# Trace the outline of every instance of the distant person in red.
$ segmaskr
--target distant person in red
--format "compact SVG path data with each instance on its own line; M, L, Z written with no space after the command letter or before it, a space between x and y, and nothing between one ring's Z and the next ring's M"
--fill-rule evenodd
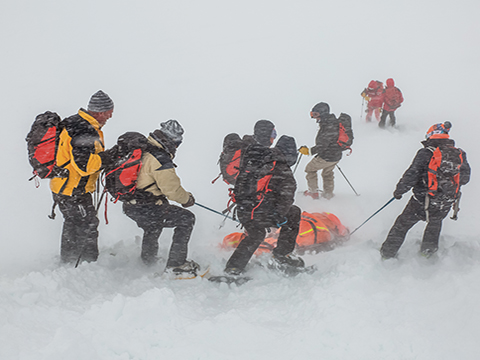
M390 78L386 80L386 87L383 93L383 109L380 122L379 123L379 128L385 128L386 123L386 119L389 114L390 120L389 125L393 127L396 125L396 118L394 113L397 108L399 108L404 100L402 93L399 88L395 87L394 79Z
M367 110L366 121L371 122L373 112L378 122L380 119L380 112L383 104L384 90L383 83L379 81L373 80L369 82L368 88L364 89L361 95L367 102Z

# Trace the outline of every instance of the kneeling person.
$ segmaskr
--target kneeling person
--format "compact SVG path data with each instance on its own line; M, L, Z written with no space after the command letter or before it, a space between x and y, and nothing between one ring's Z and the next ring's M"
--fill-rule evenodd
M178 147L182 143L184 130L176 120L170 120L160 124L161 128L154 131L149 135L147 148L142 158L142 167L137 178L137 188L134 201L124 202L123 209L126 215L136 222L138 226L144 230L142 245L141 258L146 265L157 262L158 240L163 228L174 228L173 237L165 272L171 272L176 274L187 273L195 274L199 267L197 263L187 260L188 244L195 221L195 217L193 213L185 209L195 204L195 200L192 194L188 192L181 186L181 182L175 171L175 166L172 161ZM183 208L170 204L169 200L179 203Z

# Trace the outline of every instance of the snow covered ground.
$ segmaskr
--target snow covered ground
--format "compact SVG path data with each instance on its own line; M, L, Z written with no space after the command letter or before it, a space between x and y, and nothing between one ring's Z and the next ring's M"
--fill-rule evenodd
M249 1L234 5L219 1L165 3L104 1L73 3L56 0L41 2L29 1L10 3L0 15L0 41L5 53L0 69L3 124L0 159L4 165L1 178L0 257L0 360L246 359L478 359L480 326L480 232L477 225L480 199L476 169L480 167L476 143L480 130L478 117L479 3L464 0L453 3L407 1L395 5L382 1L340 1L327 6L314 1L285 2ZM358 230L348 242L332 251L305 256L306 263L318 266L317 273L287 279L262 269L251 269L254 280L240 287L213 284L203 279L171 281L153 275L163 270L164 260L151 269L139 262L141 230L121 212L121 205L108 204L109 225L105 224L102 207L99 244L101 253L98 262L74 267L60 264L58 256L62 221L60 212L55 222L48 219L52 199L45 180L38 189L26 180L30 175L24 140L35 115L48 109L58 111L61 116L71 115L101 88L115 100L115 113L104 129L108 147L124 132L132 129L146 134L168 118L177 118L187 131L176 160L183 183L201 204L221 211L227 203L227 185L209 183L219 173L216 163L225 133L251 133L256 120L266 117L275 123L278 133L295 136L298 144L312 146L317 126L308 116L311 106L320 101L329 102L334 113L346 112L353 116L355 137L354 152L338 164L360 195L356 196L338 171L334 199L316 201L298 196L296 202L303 210L334 212L352 231L390 199L396 183L411 161L429 125L449 119L453 124L451 135L468 154L473 180L464 188L459 221L445 220L438 255L428 260L417 254L424 224L417 224L410 232L396 260L381 261L378 250L394 220L406 204L408 196L394 202ZM361 92L371 79L385 80L392 76L405 95L405 104L396 112L401 129L383 131L361 119ZM230 253L217 247L225 235L237 230L234 222L223 223L219 216L194 205L197 222L190 245L190 257L220 273ZM172 233L166 229L160 239L160 255L165 259ZM303 171L308 159L303 158L296 174L299 190L305 190ZM372 44L372 30L378 43Z

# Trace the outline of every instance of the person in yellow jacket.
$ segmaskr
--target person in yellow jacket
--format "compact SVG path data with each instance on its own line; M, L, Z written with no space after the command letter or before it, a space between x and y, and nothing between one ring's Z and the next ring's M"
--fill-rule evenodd
M142 166L137 179L137 189L134 195L136 199L123 203L123 209L125 214L137 223L144 231L141 254L141 258L146 265L156 264L159 245L158 240L163 228L174 228L173 237L166 266L166 272L177 275L188 274L196 275L200 266L195 262L187 259L188 245L195 221L195 215L185 208L195 205L195 200L193 195L182 187L180 179L176 173L173 161L176 151L183 139L184 130L176 120L169 120L160 124L160 128L149 134L147 147L142 158ZM181 207L169 203L170 200L182 205Z
M76 262L80 259L87 261L95 261L98 257L98 226L99 222L91 194L96 188L96 183L101 171L110 161L110 154L105 149L103 133L101 129L112 116L114 104L107 94L100 90L90 97L87 110L81 108L78 113L67 118L62 121L63 129L60 134L56 162L63 170L59 176L50 180L50 188L53 194L54 204L58 205L64 219L61 240L61 262Z

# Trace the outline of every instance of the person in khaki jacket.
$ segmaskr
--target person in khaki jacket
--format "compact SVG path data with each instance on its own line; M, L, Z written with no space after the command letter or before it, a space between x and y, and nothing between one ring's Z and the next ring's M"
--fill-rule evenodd
M195 200L192 194L188 192L182 187L180 179L176 173L173 161L176 151L183 139L184 130L176 120L169 120L160 124L161 128L154 131L149 135L147 148L142 157L142 166L137 179L137 193L143 195L131 201L123 203L123 210L126 215L136 222L138 226L144 230L141 255L143 262L148 265L154 264L157 260L158 240L163 228L174 228L173 238L165 271L178 275L184 273L196 275L199 266L196 262L187 260L188 245L195 221L195 215L185 208L195 205ZM181 204L183 208L169 203L170 200Z

